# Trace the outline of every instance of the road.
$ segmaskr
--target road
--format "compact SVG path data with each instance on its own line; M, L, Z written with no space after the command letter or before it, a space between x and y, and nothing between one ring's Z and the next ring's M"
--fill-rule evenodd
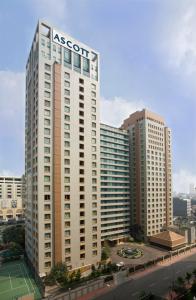
M169 292L169 288L172 284L172 282L180 276L185 276L186 272L190 272L196 269L196 252L195 254L182 258L180 260L175 262L171 264L167 263L159 267L152 268L147 271L141 272L135 275L126 282L116 287L112 288L105 294L92 299L101 300L128 300L132 299L135 300L139 299L141 291L150 292L150 291L154 294L158 296L164 296Z

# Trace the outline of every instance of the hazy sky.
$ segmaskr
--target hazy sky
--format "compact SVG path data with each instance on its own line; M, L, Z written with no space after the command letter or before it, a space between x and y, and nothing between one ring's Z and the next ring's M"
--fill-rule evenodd
M99 51L101 56L101 121L118 127L124 118L134 111L145 107L163 116L168 126L172 129L173 141L173 173L174 191L188 191L189 183L196 183L196 33L196 0L190 0L76 0L1 0L0 7L0 37L1 41L0 54L0 174L21 175L24 171L24 149L25 71L25 66L38 18L45 19L64 31Z

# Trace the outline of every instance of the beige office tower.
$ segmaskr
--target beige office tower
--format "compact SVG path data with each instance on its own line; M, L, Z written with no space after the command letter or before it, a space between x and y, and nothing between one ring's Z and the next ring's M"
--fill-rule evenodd
M156 114L146 110L142 110L132 114L123 122L122 129L129 129L130 147L130 178L131 214L131 226L140 226L143 232L145 237L151 236L160 232L166 227L172 225L173 208L172 201L172 186L171 163L171 133L170 129L166 127L163 118Z
M39 22L35 34L26 67L26 179L27 183L26 214L26 252L37 273L42 276L49 272L52 266L60 262L65 262L70 269L82 268L82 270L90 269L91 264L96 264L100 259L101 246L100 231L100 153L99 86L99 54L91 48L44 22Z

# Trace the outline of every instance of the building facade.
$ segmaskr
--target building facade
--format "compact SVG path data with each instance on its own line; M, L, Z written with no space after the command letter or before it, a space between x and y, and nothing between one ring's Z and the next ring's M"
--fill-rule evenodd
M131 226L135 227L135 231L140 230L147 237L157 234L165 228L172 225L173 221L172 183L171 158L171 132L169 128L165 126L163 118L156 114L148 111L144 109L144 110L135 112L126 119L121 127L121 128L129 131L130 157L130 185L131 207Z
M59 262L65 262L70 269L82 268L84 270L90 268L91 264L95 264L100 260L101 252L100 221L100 133L99 110L99 53L87 46L44 22L40 21L37 27L30 52L26 67L26 164L25 162L26 184L26 250L28 257L38 274L42 276L49 272L52 266Z
M3 221L7 221L13 219L17 220L21 220L22 219L24 215L23 204L23 189L22 178L20 177L0 176L0 220Z
M191 215L191 199L183 199L176 197L174 197L173 200L173 215L176 217L180 216L183 217L190 217Z
M101 174L101 241L108 240L112 242L118 242L122 241L129 236L130 230L130 190L129 167L129 136L127 130L118 129L101 123L100 134L100 143L101 147L100 152L101 164L100 168Z

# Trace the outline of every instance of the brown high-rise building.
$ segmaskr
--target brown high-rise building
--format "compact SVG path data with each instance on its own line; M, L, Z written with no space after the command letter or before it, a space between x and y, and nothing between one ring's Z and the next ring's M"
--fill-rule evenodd
M172 187L171 164L171 130L166 126L163 118L156 114L145 110L132 113L124 122L121 128L129 130L130 158L130 187L131 209L131 226L139 225L146 237L156 234L163 230L166 227L172 225L173 210L172 199Z

